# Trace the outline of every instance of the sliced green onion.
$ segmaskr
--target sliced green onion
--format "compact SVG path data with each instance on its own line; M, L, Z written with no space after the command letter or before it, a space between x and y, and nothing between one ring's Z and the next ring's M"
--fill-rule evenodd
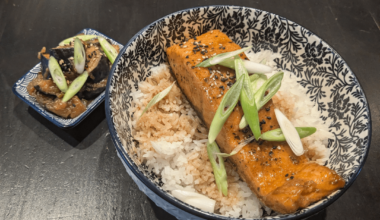
M85 41L93 39L99 37L96 35L79 35L77 36L71 37L64 40L59 43L59 46L63 46L69 44L75 39L73 38L78 38L83 41Z
M66 80L58 63L54 56L50 56L49 62L48 67L49 65L49 70L54 82L57 86L62 92L66 92L68 87L67 86Z
M86 58L85 53L85 51L82 42L77 38L75 38L74 43L74 65L77 72L78 73L80 74L83 73L85 65Z
M186 203L205 211L212 213L214 213L214 212L216 201L204 195L200 194L199 193L176 189L171 192L172 195L176 198Z
M280 88L281 86L281 82L283 78L284 74L283 72L278 72L268 79L260 88L255 95L255 97L258 101L259 100L258 106L263 107L277 92ZM266 96L265 93L269 90L268 94Z
M257 63L247 60L243 60L244 65L248 72L251 73L259 73L263 74L264 73L268 73L272 72L272 68L268 66L263 64ZM221 62L217 64L233 69L235 69L234 62L234 60L232 59L226 59Z
M62 97L62 102L66 102L71 99L74 95L76 95L83 86L85 83L88 77L88 72L86 71L83 73L74 80L70 85L63 98Z
M251 83L250 83L254 93L256 93L266 81L267 79L267 78L265 74L253 74L258 76L257 79L253 80L251 80ZM252 79L251 76L250 79Z
M175 82L173 82L173 84L156 95L154 96L145 108L139 118L140 119L145 112L152 106L157 103L161 100L169 93L173 86L174 86Z
M222 192L224 196L228 196L228 188L227 175L225 167L223 158L220 156L216 154L221 152L218 146L215 141L211 143L207 143L207 153L213 169L215 181L217 185L219 192Z
M111 63L113 64L115 60L118 55L118 53L116 49L105 39L101 37L99 37L99 42L103 50Z
M262 134L260 138L264 140L271 141L278 141L276 142L286 141L286 140L281 128L276 128L278 129L271 130L266 132ZM314 127L295 127L296 131L297 129L298 134L301 139L311 135L315 133L317 129Z
M244 79L243 84L243 88L240 95L240 102L247 121L252 132L256 139L257 141L261 135L261 131L259 121L258 111L255 100L255 93L253 92L253 88L251 87L249 78L247 70L246 70L242 61L240 58L235 58L235 66L236 76L239 78L237 79L242 78Z
M215 114L210 127L209 132L208 138L209 142L210 143L214 142L217 136L221 130L225 122L229 116L231 114L239 99L240 93L242 89L243 85L243 78L241 78L237 80L237 81L226 93L223 97L223 98Z
M196 67L207 67L215 65L220 63L226 60L231 60L231 58L250 49L252 47L247 47L242 49L230 52L222 53L214 56L196 65ZM233 63L233 58L232 61Z
M289 120L279 109L275 109L274 111L278 122L288 144L296 156L301 156L304 152L303 146L301 141L300 136L295 128Z
M249 76L251 82L255 81L255 80L260 78L261 79L265 80L266 82L267 78L268 80L267 75L258 73L256 73Z
M280 72L275 74L266 81L265 82L255 94L255 98L258 111L259 110L275 95L280 88L281 87L281 83L284 73ZM239 128L242 129L248 125L245 116L243 116L239 124ZM269 89L269 93L264 97L266 91L268 91Z
M253 136L245 140L239 144L232 150L230 154L224 153L214 153L219 156L226 157L232 156L238 153L242 148L248 144L253 140L256 138Z

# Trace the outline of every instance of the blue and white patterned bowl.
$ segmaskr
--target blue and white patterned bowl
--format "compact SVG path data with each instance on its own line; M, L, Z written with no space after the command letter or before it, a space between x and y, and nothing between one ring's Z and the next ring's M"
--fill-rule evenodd
M37 77L37 73L41 71L41 63L39 63L23 76L14 84L12 89L13 93L35 110L58 127L67 129L74 127L80 123L84 119L96 108L101 104L105 97L105 91L100 94L97 98L93 100L87 108L86 111L81 114L77 117L73 119L65 119L52 113L48 111L38 104L35 98L29 95L27 91L27 86L33 79ZM121 44L108 37L97 31L92 29L84 29L77 34L83 33L87 35L96 35L104 37L110 40L112 44L119 45L120 49L124 48Z
M364 164L369 150L371 133L371 121L369 107L362 88L354 74L339 54L320 38L305 28L287 19L274 14L256 9L236 6L206 6L179 11L159 19L141 30L128 42L117 58L112 68L106 92L106 115L111 135L118 153L128 172L142 191L160 207L180 219L230 219L226 217L205 212L179 201L163 190L156 184L144 167L135 162L136 155L132 155L133 138L131 132L131 114L130 110L132 98L130 94L138 89L138 83L146 79L151 73L151 68L166 62L167 57L165 52L168 46L181 42L187 37L192 37L200 35L210 30L218 29L225 33L235 42L241 46L252 46L255 52L268 50L282 54L282 58L276 60L277 67L293 72L301 85L307 89L307 94L321 113L321 119L327 123L334 138L329 140L328 147L331 151L331 156L325 165L335 170L347 181L346 186L324 199L304 209L292 214L286 215L268 216L263 219L279 218L284 219L301 219L312 215L322 210L339 198L353 183Z

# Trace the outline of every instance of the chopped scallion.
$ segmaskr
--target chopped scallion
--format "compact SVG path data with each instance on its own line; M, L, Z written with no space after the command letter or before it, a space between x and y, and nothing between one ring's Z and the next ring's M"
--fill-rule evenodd
M222 101L220 103L212 121L209 131L209 135L208 137L209 143L210 143L214 142L217 136L221 130L225 122L229 116L231 114L239 99L240 94L243 86L243 78L241 78L237 80L237 81L226 93L223 97Z
M66 92L68 87L67 88L67 83L59 64L55 58L53 57L55 56L50 56L49 61L49 65L48 63L50 73L52 78L54 82L57 86L62 92Z
M220 63L226 60L232 60L233 63L233 59L230 58L235 57L235 56L248 50L252 47L247 47L242 49L230 52L222 53L214 56L196 65L196 67L207 67L215 65Z
M152 106L157 103L161 100L169 93L173 86L174 86L175 82L173 82L173 84L156 95L155 95L144 109L142 113L139 118L140 119L145 112Z
M214 212L216 201L206 196L199 193L176 189L171 192L173 196L182 201L193 206L205 211L212 213L214 213Z
M105 39L101 37L99 37L99 42L103 50L111 63L113 64L115 60L118 55L118 53L116 49Z
M296 156L301 156L304 152L303 146L301 141L300 136L295 128L289 120L279 109L275 109L274 111L278 122L282 131L284 136L285 136L286 141Z
M74 65L77 72L78 73L80 74L83 73L85 65L86 58L85 53L85 51L82 42L77 38L75 38L74 43Z
M224 196L228 196L228 188L227 175L225 167L223 158L220 156L216 154L221 152L218 146L215 141L211 143L207 143L207 150L208 156L212 166L214 174L214 176L219 192L222 192Z
M268 73L272 72L272 68L266 65L260 63L256 63L248 60L243 60L244 65L248 72L251 73L259 73L263 74L264 73ZM234 60L232 59L226 59L221 62L217 64L230 68L235 69L234 62Z
M74 95L76 95L83 86L85 83L88 77L88 73L89 72L85 71L74 80L70 85L63 98L62 97L62 102L66 102L71 99Z
M284 73L280 72L275 74L266 81L264 83L255 94L255 98L258 111L259 110L275 95L280 88L281 87L281 83ZM244 115L239 124L239 128L242 129L248 125L248 124ZM269 90L268 94L266 96L265 93L267 91Z
M249 126L252 131L254 136L255 136L256 140L258 140L261 134L260 126L259 122L258 111L255 100L255 93L253 92L253 88L251 87L249 78L247 70L246 70L242 61L240 58L235 58L235 67L236 75L238 79L243 78L243 88L240 95L240 102L244 113L246 117L246 121L248 122Z
M260 138L264 140L271 141L278 141L276 142L286 141L286 140L281 128L276 128L278 129L271 130L266 132L262 134ZM315 133L317 129L314 127L295 127L299 136L301 139L305 137L309 136Z
M96 35L76 35L78 36L71 37L64 40L59 43L59 46L63 46L69 44L75 39L73 38L78 38L83 41L85 41L93 39L99 37Z
M253 136L247 139L242 142L232 150L230 154L224 153L217 153L215 154L223 157L227 157L232 156L239 152L242 148L248 144L253 140L256 138Z

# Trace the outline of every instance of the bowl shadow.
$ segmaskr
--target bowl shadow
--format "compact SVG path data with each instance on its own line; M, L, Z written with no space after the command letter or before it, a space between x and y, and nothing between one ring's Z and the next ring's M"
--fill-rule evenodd
M27 110L28 114L25 114L25 103L21 102L15 106L14 110L16 117L40 138L54 146L60 150L64 151L68 150L66 146L59 145L56 140L52 139L50 135L43 135L45 129L38 126L38 123L42 124L48 130L53 133L73 148L76 148L81 150L90 147L96 140L102 136L101 134L91 134L92 133L105 118L105 114L104 101L81 122L77 126L73 128L67 129L62 129L58 127L41 115L28 105ZM90 133L94 138L88 139L90 140L83 141Z

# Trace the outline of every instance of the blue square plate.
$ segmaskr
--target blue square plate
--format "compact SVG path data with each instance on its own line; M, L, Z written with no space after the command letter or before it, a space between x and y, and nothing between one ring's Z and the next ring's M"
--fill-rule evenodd
M77 117L73 119L65 119L54 114L48 111L38 104L35 98L29 95L26 88L29 83L34 79L41 70L41 63L38 63L29 71L23 76L14 84L12 89L14 94L47 119L57 126L61 128L70 128L74 127L80 123L84 119L96 108L101 104L105 97L105 92L102 93L88 105L86 111ZM112 44L117 45L122 49L123 47L121 44L108 37L97 31L92 29L84 29L77 34L82 33L89 35L96 35L104 37L110 40Z

